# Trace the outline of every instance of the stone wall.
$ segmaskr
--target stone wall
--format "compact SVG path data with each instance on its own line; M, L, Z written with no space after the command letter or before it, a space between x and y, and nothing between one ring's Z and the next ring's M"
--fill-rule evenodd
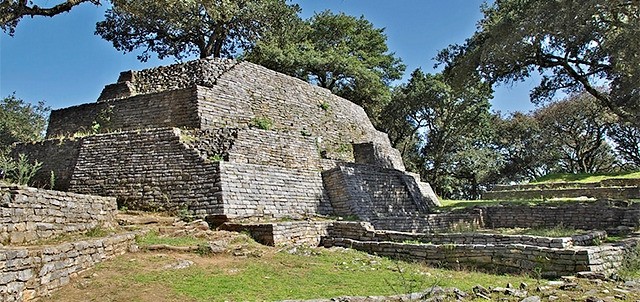
M344 217L355 216L363 220L372 221L379 218L392 217L409 217L428 213L429 209L434 203L429 200L429 195L421 191L414 178L404 172L370 165L352 164L341 164L334 169L323 172L323 179L330 196L333 207L336 214Z
M333 222L329 221L290 221L288 222L260 223L251 223L239 224L227 223L221 226L221 229L238 232L247 232L258 242L262 244L273 246L297 244L302 244L310 246L319 246L321 238L327 235L327 228Z
M378 229L391 230L406 232L449 232L453 230L476 229L483 226L483 218L480 212L460 212L456 211L436 214L427 214L402 217L378 217L369 221Z
M450 267L458 269L468 266L483 268L495 271L519 273L540 271L544 276L553 277L573 274L580 271L611 273L621 266L625 254L637 245L638 238L632 238L619 243L594 246L577 246L577 243L584 244L598 242L595 238L601 239L605 235L601 232L594 232L590 236L559 238L481 234L424 234L377 231L368 223L343 223L337 222L328 227L327 236L323 238L322 245L326 247L336 246L355 249L378 255L399 259L424 262L433 265Z
M253 129L238 131L237 138L229 151L229 161L237 163L243 163L259 165L266 165L298 170L316 170L318 173L321 169L319 152L316 147L314 139L302 135L298 133L283 133L272 131Z
M210 87L214 86L218 78L228 70L234 67L237 63L236 61L227 59L209 59L207 60L197 60L184 63L158 67L139 71L126 71L121 73L118 79L117 83L106 86L99 97L99 101L103 101L118 98L123 98L138 95L185 88L197 85L201 86Z
M111 228L117 225L115 219L116 203L115 198L92 196L56 191L45 190L26 187L0 184L0 242L13 245L30 244L36 241L52 238L63 234L84 232L96 228Z
M242 218L246 217L267 218L301 218L307 215L324 214L331 214L331 206L324 190L320 172L312 170L297 170L280 167L229 162L220 162L221 188L223 193L224 213L228 218Z
M0 247L0 301L14 302L30 301L46 295L53 290L69 283L70 279L79 273L106 260L125 253L135 244L135 233L128 233L97 239L92 239L70 243L66 243L48 246L27 248L15 247Z
M11 156L17 159L20 154L26 154L32 163L37 161L43 164L32 179L32 184L37 187L44 187L63 191L67 190L73 173L82 143L82 138L75 139L52 139L40 142L16 144L12 152ZM50 188L51 177L52 171L54 179L54 187Z
M586 230L606 230L614 232L621 227L635 229L640 227L640 204L617 205L604 201L599 202L572 203L553 205L539 205L533 206L509 204L487 207L481 207L485 227L492 228L536 228L540 227L551 228L560 225L571 228Z
M194 86L185 89L167 91L151 94L135 96L127 99L113 100L97 103L86 104L52 111L50 117L47 133L47 138L54 138L60 136L69 136L79 132L91 133L96 132L123 131L150 128L177 127L194 128L200 127L200 119L197 105L198 87ZM94 130L94 124L99 126Z
M565 248L577 246L593 246L603 242L607 237L606 231L596 231L564 237L547 237L527 235L515 235L488 233L466 232L442 233L414 233L384 230L377 231L369 222L335 222L328 227L327 233L329 237L342 238L346 238L361 241L373 241L382 242L386 241L397 242L409 242L440 245L447 244L461 244L484 245L507 244L519 244L551 248Z
M175 128L132 131L91 136L84 139L70 185L69 190L73 192L117 197L119 205L140 209L155 210L176 210L184 207L188 207L201 213L222 211L219 182L219 164L207 160L181 142L181 131Z
M483 199L494 200L542 199L561 198L569 198L586 197L600 199L640 199L640 187L636 186L632 187L604 187L582 188L541 189L504 191L490 191L483 194Z
M273 131L303 134L317 140L320 152L330 158L354 160L350 144L373 142L396 169L404 170L399 152L391 147L387 135L375 129L360 106L334 95L330 91L248 62L237 62L225 60L197 60L183 64L179 64L146 70L123 73L117 85L129 87L122 90L132 90L123 94L119 92L112 96L118 98L146 93L155 93L170 89L194 89L200 121L199 127L203 129L220 128L246 128L256 124L260 119L270 121ZM58 114L52 114L53 124L64 124L62 116ZM176 126L178 125L161 125L147 122L146 127ZM109 85L100 99L109 99ZM73 120L74 110L66 112L67 119ZM116 108L121 103L112 101ZM124 100L136 100L135 97Z
M557 277L569 275L584 271L601 272L607 274L611 274L622 265L626 247L612 245L589 247L577 247L570 249L561 249L518 244L490 245L462 244L425 244L386 242L360 241L342 238L322 241L326 247L335 246L354 249L381 256L405 260L422 262L440 267L447 267L457 269L468 267L482 268L494 272L519 273L529 272L533 273L539 270L544 277Z

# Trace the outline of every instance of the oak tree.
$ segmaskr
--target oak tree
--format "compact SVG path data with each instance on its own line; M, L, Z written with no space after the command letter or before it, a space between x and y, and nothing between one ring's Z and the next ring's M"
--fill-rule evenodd
M159 58L172 57L180 59L197 54L200 58L215 57L231 57L249 49L261 38L274 27L285 26L282 21L296 15L299 9L296 5L289 5L286 0L116 0L112 0L113 7L106 12L104 21L98 22L96 26L96 34L111 42L116 49L125 52L131 52L139 48L143 50L138 59L146 62L154 52Z
M479 23L477 31L463 45L452 45L440 52L437 58L439 62L445 64L445 74L463 84L468 78L481 78L491 83L511 83L523 80L538 72L543 76L539 86L530 93L534 101L550 100L559 89L572 94L585 90L616 114L630 122L638 125L640 113L640 56L636 55L640 44L640 1L634 0L496 0L491 4L485 4L482 10L485 16ZM607 89L597 89L604 85Z
M400 79L405 68L400 59L390 52L386 43L387 38L383 29L375 28L373 24L363 17L358 18L341 13L335 14L329 11L314 14L309 20L299 20L290 24L296 24L280 32L275 31L257 43L256 47L245 56L247 60L321 86L364 107L370 117L374 118L390 97L389 86L393 80Z

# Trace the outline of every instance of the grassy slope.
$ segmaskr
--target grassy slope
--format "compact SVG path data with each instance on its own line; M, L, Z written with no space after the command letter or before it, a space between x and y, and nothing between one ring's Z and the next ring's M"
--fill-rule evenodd
M640 171L636 172L613 173L609 174L550 174L535 180L530 183L545 183L568 182L591 183L599 182L606 179L635 179L640 178Z
M521 282L535 284L536 280L526 276L507 276L468 271L452 271L434 268L418 263L408 263L375 256L352 250L312 248L271 248L258 245L253 242L239 243L242 247L260 252L251 254L260 256L236 257L229 254L202 256L191 253L184 254L143 252L125 255L101 264L85 276L80 276L79 281L66 286L43 300L63 302L78 301L149 301L157 302L172 301L269 301L289 299L307 299L328 298L346 295L390 295L421 291L432 286L456 287L468 292L477 284L504 286L508 283L517 284ZM193 261L194 265L185 269L168 269L166 266L182 259ZM141 246L166 242L152 234L139 241ZM183 238L185 244L194 244L191 238Z

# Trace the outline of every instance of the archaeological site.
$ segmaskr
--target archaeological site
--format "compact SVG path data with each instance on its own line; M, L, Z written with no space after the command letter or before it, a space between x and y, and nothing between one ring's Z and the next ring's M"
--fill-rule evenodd
M633 236L640 225L640 205L616 199L638 198L638 183L598 191L595 201L530 205L521 203L486 205L444 211L429 184L405 169L400 152L393 148L386 134L376 130L362 108L319 87L248 62L217 59L205 59L145 70L121 72L117 82L106 86L96 102L52 111L45 141L15 145L13 152L44 163L33 181L41 187L48 185L51 175L55 175L55 186L47 189L0 184L0 301L29 301L45 295L69 282L71 278L105 260L135 250L136 230L99 238L52 244L35 244L61 235L81 233L117 225L116 215L119 210L165 211L205 221L214 229L249 233L259 243L274 246L298 244L349 248L395 259L415 261L452 268L475 267L510 273L538 270L544 277L557 277L584 272L612 275L634 248L639 237ZM553 227L560 225L586 231L565 237L501 234L493 229ZM510 193L496 199L518 199L522 188L508 188ZM608 243L607 236L626 234L626 238ZM526 191L538 197L543 193Z

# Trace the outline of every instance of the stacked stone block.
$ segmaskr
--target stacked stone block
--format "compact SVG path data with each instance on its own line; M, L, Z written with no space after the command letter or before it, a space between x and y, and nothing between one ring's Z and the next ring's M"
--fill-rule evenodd
M328 227L333 223L329 221L290 221L286 222L264 223L249 223L241 224L227 223L221 226L221 229L226 230L240 232L247 232L259 243L272 246L289 245L297 245L301 244L309 246L318 246L322 238L326 236Z
M639 239L635 237L616 244L599 245L600 240L607 235L600 232L594 232L587 236L578 237L554 238L526 236L467 233L439 234L429 234L377 231L368 223L336 222L328 227L327 235L322 241L322 245L326 247L334 246L357 249L369 253L399 259L424 262L434 265L458 268L468 266L484 268L506 272L539 272L548 277L557 277L583 271L600 272L607 274L613 273L622 264L625 254L634 249Z
M484 199L502 200L515 199L569 198L586 197L600 199L636 199L640 198L640 180L634 179L608 179L600 182L592 183L579 183L575 182L559 183L526 184L522 185L503 185L497 186L483 195Z
M408 216L426 212L438 202L430 188L413 175L405 173L400 153L391 147L387 135L375 129L362 108L321 88L251 63L214 59L206 59L139 71L122 72L117 83L106 86L97 103L76 106L52 112L47 136L75 148L66 164L53 164L49 170L64 174L61 187L73 192L116 197L119 205L134 209L157 210L188 210L195 216L216 216L222 220L248 218L264 219L333 214L334 203L329 192L337 188L324 185L321 171L339 166L344 162L359 162L361 167L357 179L370 200L367 204L357 205L343 214L367 219ZM53 143L23 147L27 154L44 154L59 151ZM72 144L62 137L73 134L85 135ZM369 207L368 212L359 213L358 207ZM37 178L45 180L44 170Z
M437 200L432 200L430 194L422 190L413 176L405 172L373 165L361 164L339 164L336 168L323 172L323 178L336 214L344 217L354 216L361 220L370 221L377 227L391 227L391 229L406 230L411 229L415 230L426 228L429 223L427 216L429 209L438 204ZM463 219L467 220L469 215L465 215Z
M116 203L115 198L108 197L90 196L64 192L37 189L12 185L0 185L0 243L14 245L28 245L40 240L50 239L64 234L85 232L95 228L110 228L117 225L115 219Z
M6 247L0 247L0 300L10 302L30 301L42 296L46 296L50 292L70 282L70 278L85 270L90 268L103 261L125 253L135 244L135 233L127 233L104 238L88 240L34 248Z

